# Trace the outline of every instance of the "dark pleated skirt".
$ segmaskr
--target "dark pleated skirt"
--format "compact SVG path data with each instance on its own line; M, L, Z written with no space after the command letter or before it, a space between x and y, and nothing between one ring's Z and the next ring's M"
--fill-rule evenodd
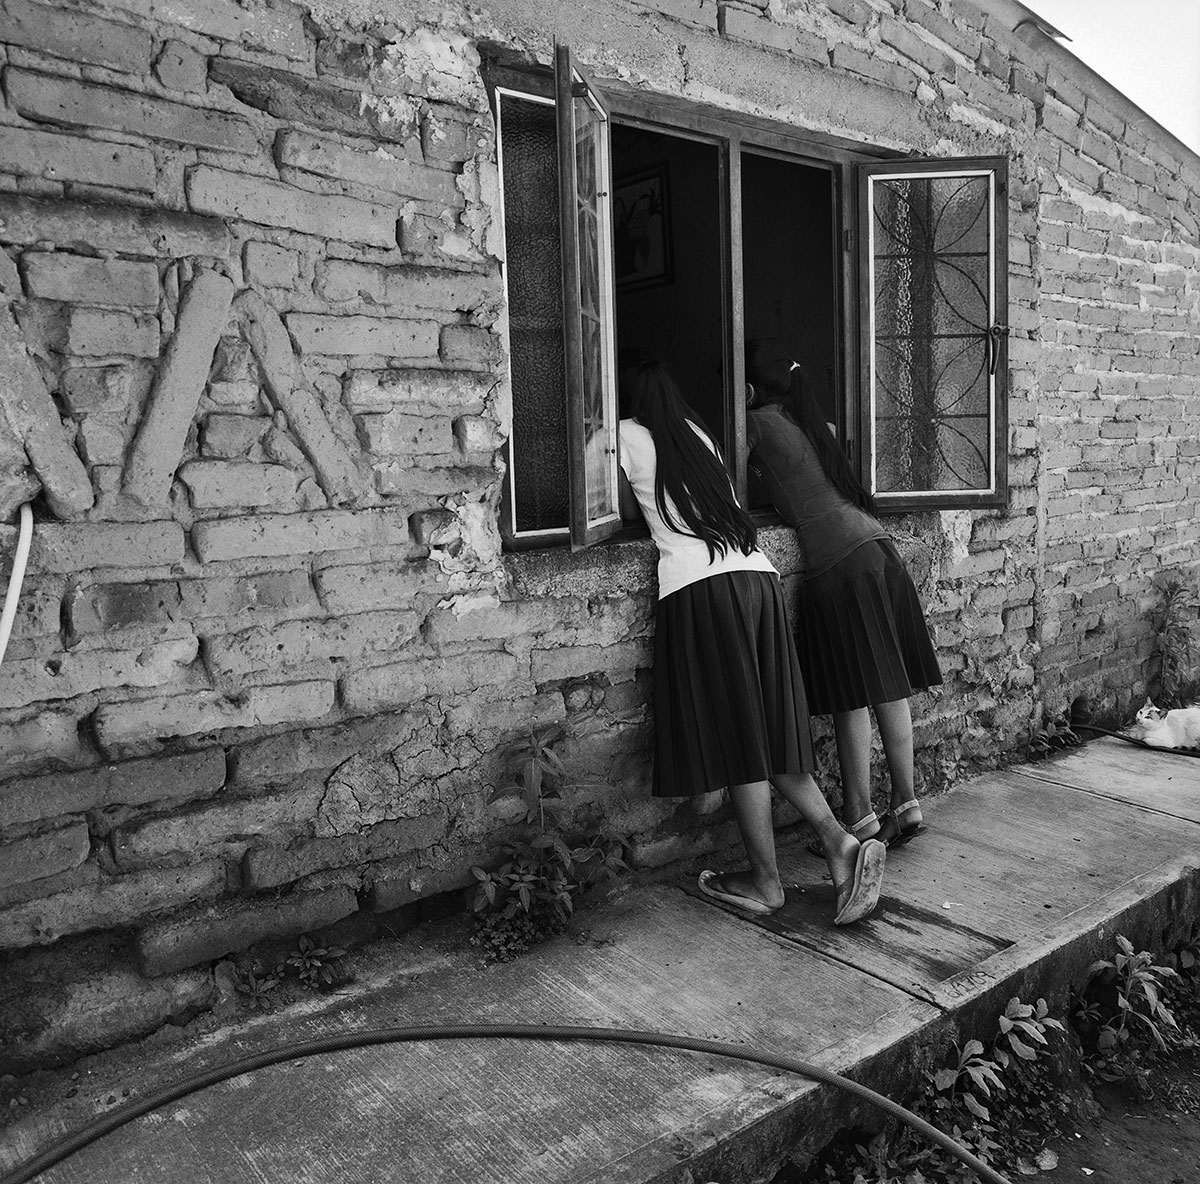
M813 771L815 761L804 685L786 616L779 578L770 572L744 571L717 575L688 585L657 603L654 649L655 764L653 794L662 797L694 796L727 786L767 780L774 774Z
M812 714L830 714L909 697L916 690L942 683L942 677L917 593L897 549L888 540L875 540L862 545L828 571L801 584L797 604L796 644Z

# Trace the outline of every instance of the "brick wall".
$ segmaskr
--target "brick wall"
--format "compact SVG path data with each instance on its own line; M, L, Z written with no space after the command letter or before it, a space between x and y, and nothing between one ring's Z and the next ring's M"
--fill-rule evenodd
M409 923L493 851L508 819L484 804L502 746L533 723L565 723L570 760L620 785L588 808L633 838L636 862L650 867L733 841L727 816L648 799L647 699L653 563L648 544L503 557L495 519L507 418L493 128L476 66L479 41L500 42L547 62L555 33L601 76L886 147L932 155L1010 156L1010 507L913 515L891 520L927 601L948 684L917 702L918 759L927 790L1022 751L1030 728L1084 691L1120 708L1145 694L1156 578L1200 565L1194 522L1200 451L1187 427L1200 416L1200 161L1093 93L965 0L828 0L824 3L610 0L579 6L496 0L486 14L421 2L377 18L368 5L202 2L160 10L129 0L63 6L0 0L0 404L0 523L36 493L39 523L14 635L0 674L0 937L8 983L54 982L0 1023L19 1064L124 1037L213 1003L213 960L271 938L340 924L350 937ZM792 582L797 560L786 532L766 532L765 545ZM17 530L3 525L0 555L12 554Z

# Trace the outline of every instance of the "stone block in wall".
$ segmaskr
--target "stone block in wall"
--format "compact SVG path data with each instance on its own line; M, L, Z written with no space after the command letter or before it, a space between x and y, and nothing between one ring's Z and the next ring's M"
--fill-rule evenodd
M366 414L355 416L355 422L365 446L372 454L390 456L444 455L452 451L454 444L451 422L447 416L427 416L406 414L402 411L394 410L383 414Z
M457 410L477 410L482 407L496 381L493 376L472 371L456 371L416 369L390 369L382 371L366 370L352 370L344 388L343 401L352 412L388 411L395 407L411 412L447 413Z
M73 307L68 314L65 352L78 357L101 357L117 355L130 355L143 358L157 358L159 354L160 328L157 317L107 309Z
M123 427L97 418L87 418L79 426L76 440L80 454L87 465L93 469L99 466L119 466L123 461L126 443L126 433Z
M917 77L911 68L859 50L840 42L833 45L831 51L831 63L834 69L847 71L894 89L910 93L915 91Z
M213 796L224 784L226 773L224 749L208 749L200 752L99 766L78 771L44 774L0 783L0 827L104 809L115 806L142 805L161 802L179 803Z
M484 328L467 325L448 325L441 328L440 355L445 363L452 365L487 367L495 365L502 356L501 342L497 336Z
M376 913L384 913L427 898L465 888L477 883L469 869L453 867L439 868L419 865L414 857L391 860L371 868L368 875L368 889L365 907Z
M243 881L249 889L262 890L279 887L319 871L368 863L395 857L406 852L427 850L445 839L448 822L448 814L442 809L434 813L413 818L383 821L369 827L361 833L298 842L288 847L272 846L247 850L242 862Z
M534 637L557 624L562 617L562 609L555 603L544 601L516 601L504 603L485 603L480 607L462 611L444 610L431 615L425 628L424 639L431 646L438 648L488 640L517 642Z
M443 596L447 588L447 576L430 563L398 562L323 566L315 571L313 579L322 604L329 613L342 614L392 608L410 608L417 596Z
M925 69L936 78L955 79L957 70L955 59L951 55L920 37L906 25L891 17L883 16L880 21L879 32L882 42Z
M627 597L630 589L650 589L653 585L657 559L653 543L648 539L619 545L570 553L564 549L551 549L505 554L505 566L518 594L531 599L546 597L562 598Z
M270 900L229 900L148 924L137 936L136 947L140 968L144 974L154 977L171 973L214 960L223 955L240 951L266 938L298 935L330 925L356 912L358 907L355 891L348 887L334 887L321 892L283 896Z
M100 128L150 140L164 140L198 147L249 155L259 151L258 137L251 125L239 117L103 85L8 68L5 88L10 106L31 121L71 127Z
M590 645L563 646L551 649L535 649L531 656L531 676L538 685L603 673L613 681L620 681L634 677L638 668L648 668L651 664L651 650L647 641L636 640L608 646Z
M11 776L35 767L44 768L48 762L57 762L68 767L81 764L95 757L85 746L80 737L80 721L73 712L42 709L33 718L0 723L0 775Z
M73 135L52 133L37 129L0 126L0 166L4 171L51 181L75 181L144 193L152 193L156 183L156 170L153 154L149 149L126 144L99 142Z
M339 301L362 300L409 309L431 309L456 312L470 312L491 300L498 300L500 295L497 277L453 271L441 271L431 268L385 267L337 259L324 261L318 268L317 289L326 299Z
M341 356L373 354L397 358L432 359L438 356L438 325L435 321L357 315L345 316L299 313L290 313L286 319L288 328L301 352Z
M421 147L425 160L456 166L486 153L491 143L490 130L476 119L466 120L459 117L459 110L429 103L424 109L421 120ZM711 25L715 25L715 11L711 15Z
M483 687L511 684L513 694L529 694L533 691L517 658L505 652L495 651L451 660L428 658L354 670L345 675L342 683L343 699L349 709L363 713L400 709L430 696L457 696L471 693Z
M391 458L378 460L373 466L377 490L384 497L403 499L408 505L432 505L447 497L464 494L483 494L497 483L499 478L495 470L489 467L456 464L452 467L415 468L404 459Z
M441 220L419 213L404 213L399 221L399 244L408 260L437 266L475 269L488 260L485 254L474 242L469 232L456 226L449 226Z
M280 131L276 144L276 158L280 166L291 166L304 171L389 191L403 197L439 203L453 209L461 209L465 201L456 184L455 174L445 170L431 168L418 161L409 160L397 149L394 153L381 146L371 151L353 147L337 141L295 130Z
M313 720L326 716L334 705L334 683L318 680L276 686L256 686L246 689L234 700L214 691L201 691L186 695L103 705L94 713L93 722L98 744L104 753L112 758L144 752L157 747L159 741L179 737L189 737L236 728L247 728Z
M46 522L35 529L30 555L30 569L35 572L74 574L94 568L134 568L172 566L182 561L184 552L182 528L174 522L69 524ZM0 526L0 548L11 547L15 542L15 528Z
M290 668L333 659L360 659L380 652L401 648L415 637L422 621L420 615L411 611L396 610L360 613L326 620L291 621L207 640L205 653L206 663L216 675L236 679L254 672Z
M291 469L284 466L246 462L233 463L219 460L190 461L179 470L179 479L188 487L192 505L197 508L221 508L274 506L288 509L294 502L298 475Z
M156 913L221 894L227 885L223 861L212 861L179 868L155 870L112 877L93 887L87 886L0 910L0 950L50 944L65 936L101 928L110 930L122 928Z
M197 523L192 529L192 542L198 556L205 563L252 557L289 556L372 547L405 547L410 541L407 514L397 510L342 511L332 510L288 515L259 516L248 520L222 520Z
M201 95L205 93L207 81L207 58L187 44L177 40L167 40L154 63L154 74L166 89Z
M25 0L4 0L0 7L0 41L48 53L72 63L84 63L101 66L129 74L143 75L149 71L151 55L151 35L146 30L74 9L30 3Z
M179 582L178 586L183 619L233 618L241 625L265 617L297 617L317 614L321 607L308 575L307 566L299 570L274 572L236 577L210 577ZM298 557L299 562L305 563L305 557Z
M15 883L5 888L0 888L0 909L26 903L82 888L97 886L101 880L101 872L97 860L89 860L66 870L31 880Z
M722 35L786 53L790 53L828 65L829 46L826 40L814 33L778 22L765 15L726 5L720 8L719 25Z
M123 424L129 422L138 414L150 387L153 371L152 364L143 360L112 365L71 367L64 369L60 382L60 392L69 412L77 418L100 417L112 423Z
M6 662L4 678L0 683L0 709L22 707L38 703L75 698L95 691L134 687L151 688L186 682L186 669L195 659L199 650L198 639L193 637L166 641L134 651L104 650L54 652L27 660Z
M202 852L206 857L238 858L260 836L308 833L321 800L322 788L319 782L311 782L271 795L228 799L223 796L214 801L166 816L118 826L109 837L116 866L123 871L188 862Z
M113 259L97 259L61 252L41 252L27 251L21 261L27 293L34 297L81 304L133 308L156 308L159 300L159 280L157 267L150 263L129 262Z
M941 14L935 7L920 0L914 0L905 6L905 18L914 22L932 34L936 39L957 51L972 62L979 56L983 43L982 35L975 29L961 28Z
M505 439L498 424L492 419L481 416L459 416L453 422L453 433L456 446L462 454L485 454L493 452L504 444Z
M271 243L250 240L244 248L244 264L247 276L251 282L266 287L292 288L298 276L299 255L295 252Z
M79 821L50 830L27 836L6 844L0 844L0 889L56 875L84 864L91 849L87 824Z
M227 459L234 459L246 456L261 441L263 436L271 425L271 421L266 417L215 413L207 416L203 423L201 438L201 455Z
M348 197L315 193L254 175L230 172L203 165L190 169L185 182L190 209L198 213L236 219L260 225L282 227L322 238L387 248L396 246L396 213L385 206Z
M51 200L0 194L0 242L28 245L50 243L61 249L119 253L151 258L203 255L224 258L229 253L229 235L223 221L163 210Z

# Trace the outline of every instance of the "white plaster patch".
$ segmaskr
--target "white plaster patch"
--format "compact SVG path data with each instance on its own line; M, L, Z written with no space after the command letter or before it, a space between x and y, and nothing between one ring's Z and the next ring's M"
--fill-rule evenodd
M1145 212L1127 207L1122 204L1086 190L1075 187L1068 182L1063 182L1061 197L1078 205L1086 212L1099 212L1111 217L1124 219L1131 222L1141 222L1149 224L1157 224L1154 216Z
M477 110L487 110L486 95L479 70L480 62L474 41L461 33L419 27L406 36L384 47L381 71L385 79L393 85L405 85L401 80L407 80L405 88L433 100L444 101Z
M448 609L458 618L465 617L471 613L498 607L500 603L499 597L493 593L479 592L450 597L439 602L438 608Z
M400 95L383 96L364 93L360 95L360 114L370 112L375 116L381 130L391 135L399 134L403 139L419 133L420 106L407 96Z
M971 512L964 510L944 510L939 514L942 533L949 547L949 556L952 564L959 564L968 557L973 521Z
M466 199L466 206L461 219L470 236L470 240L477 250L499 259L504 251L500 220L500 194L498 169L494 163L469 160L464 163L462 174L456 179L456 185Z

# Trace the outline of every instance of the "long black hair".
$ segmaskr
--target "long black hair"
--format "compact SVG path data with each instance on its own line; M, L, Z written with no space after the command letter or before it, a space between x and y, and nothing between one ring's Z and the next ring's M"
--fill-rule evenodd
M712 453L691 425L700 426L700 422L661 363L640 351L622 351L620 361L621 408L650 431L656 448L655 502L659 513L669 528L702 539L708 547L710 561L732 549L748 554L755 548L757 531L754 522L736 500L728 472L720 455ZM682 520L682 527L667 508L668 495Z
M802 429L812 444L825 475L848 500L872 515L877 513L874 498L859 479L822 417L815 400L805 394L801 369L768 339L758 338L746 343L746 378L762 401L781 405L786 414Z

